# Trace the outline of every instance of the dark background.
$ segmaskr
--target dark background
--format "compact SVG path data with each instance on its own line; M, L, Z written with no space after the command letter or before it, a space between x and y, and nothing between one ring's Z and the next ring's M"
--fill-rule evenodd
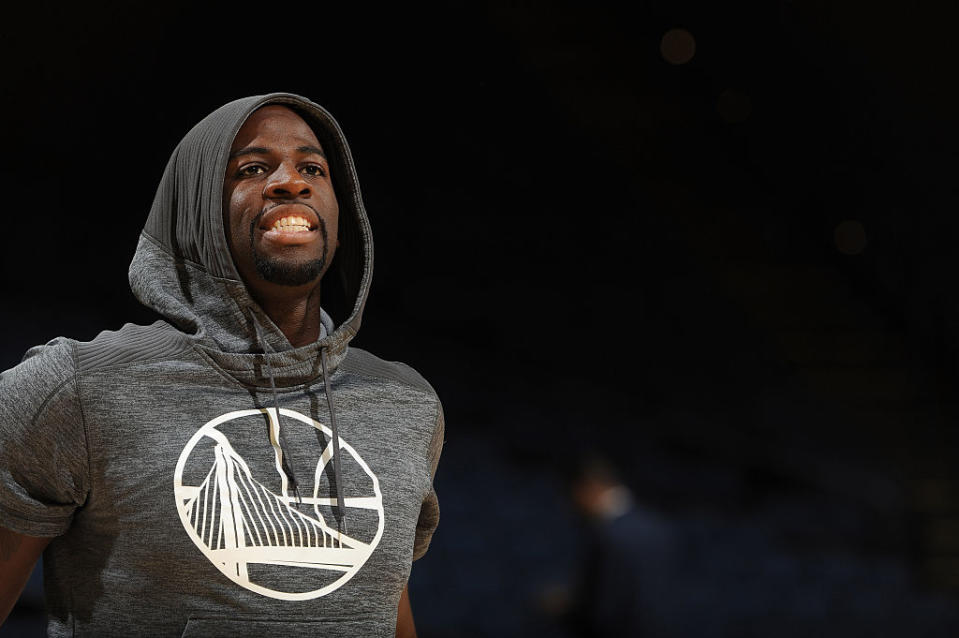
M3 207L0 368L14 365L28 347L61 334L80 339L145 318L129 291L125 273L166 160L181 136L209 111L238 96L279 90L300 93L326 106L338 118L352 145L376 237L377 271L358 344L384 358L407 361L431 381L445 403L448 439L437 481L444 517L429 554L414 566L410 592L421 637L565 635L548 606L572 579L584 534L566 498L564 476L586 449L604 452L618 464L637 498L669 520L683 549L685 636L950 636L959 633L959 479L955 388L957 379L956 214L956 21L936 4L806 1L721 2L689 0L592 4L517 2L375 4L317 3L203 8L177 1L146 5L31 2L4 22ZM38 603L33 588L3 637L28 632Z

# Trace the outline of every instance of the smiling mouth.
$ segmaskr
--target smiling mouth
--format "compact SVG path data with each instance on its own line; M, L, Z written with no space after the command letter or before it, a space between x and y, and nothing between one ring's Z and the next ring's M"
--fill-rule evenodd
M308 232L315 229L315 225L312 225L305 217L294 215L289 215L275 220L269 230L276 231L282 233L295 233Z
M308 243L315 236L321 221L316 211L306 204L295 202L284 202L273 206L254 221L257 229L267 241L276 242L282 245L297 245Z

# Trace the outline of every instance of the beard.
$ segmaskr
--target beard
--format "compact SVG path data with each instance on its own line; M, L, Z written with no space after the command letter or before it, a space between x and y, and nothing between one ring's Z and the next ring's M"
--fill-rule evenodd
M275 284L287 286L301 286L317 280L324 272L327 264L328 238L326 226L322 218L319 218L318 229L322 235L323 243L323 252L319 258L301 262L288 262L281 259L267 257L258 252L254 243L253 236L254 224L251 224L251 231L250 240L255 269L260 276L265 280Z

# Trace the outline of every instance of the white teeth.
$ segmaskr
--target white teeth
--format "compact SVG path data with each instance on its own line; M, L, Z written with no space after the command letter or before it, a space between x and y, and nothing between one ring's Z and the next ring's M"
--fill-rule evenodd
M305 218L297 216L288 216L277 220L273 225L272 230L282 230L285 232L303 232L309 230L309 223Z

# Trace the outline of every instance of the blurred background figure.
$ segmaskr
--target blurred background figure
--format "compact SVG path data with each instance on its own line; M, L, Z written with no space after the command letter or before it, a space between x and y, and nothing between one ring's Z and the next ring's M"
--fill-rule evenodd
M572 635L584 637L633 637L668 636L675 625L675 609L678 601L676 548L673 528L665 517L637 499L608 459L593 453L576 468L570 484L570 496L576 510L584 518L586 547L565 615Z

